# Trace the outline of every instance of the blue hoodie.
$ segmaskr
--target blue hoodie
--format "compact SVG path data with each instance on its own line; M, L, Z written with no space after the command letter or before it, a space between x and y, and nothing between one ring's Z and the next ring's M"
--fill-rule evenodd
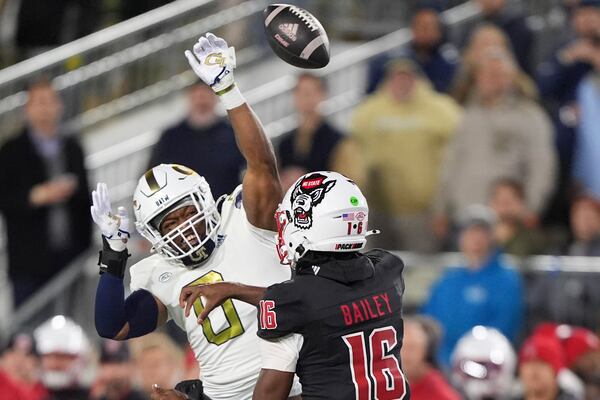
M523 315L523 294L521 278L517 271L509 268L502 262L500 252L495 252L479 270L473 270L464 266L448 269L437 283L433 286L429 300L423 307L423 313L429 315L439 321L442 326L444 333L440 346L438 358L442 366L449 367L451 354L458 340L474 326L481 325L496 328L511 340L515 340L521 326Z

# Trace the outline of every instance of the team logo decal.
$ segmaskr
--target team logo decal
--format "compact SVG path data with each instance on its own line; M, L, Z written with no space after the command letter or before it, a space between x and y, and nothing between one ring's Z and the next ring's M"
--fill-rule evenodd
M316 207L323 199L326 193L335 185L335 181L324 181L328 178L326 176L318 173L315 173L307 176L297 183L292 193L291 197L294 225L301 229L309 229L312 225L313 221L312 214L313 207Z
M165 272L159 276L159 282L164 283L168 281L172 277L172 273L170 272Z

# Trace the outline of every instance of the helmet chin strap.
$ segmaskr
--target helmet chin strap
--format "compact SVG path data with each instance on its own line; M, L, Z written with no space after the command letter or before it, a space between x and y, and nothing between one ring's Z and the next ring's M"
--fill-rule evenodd
M300 244L295 247L294 256L294 262L298 262L298 260L304 256L309 250L308 247L310 243L306 237L304 237L304 239Z

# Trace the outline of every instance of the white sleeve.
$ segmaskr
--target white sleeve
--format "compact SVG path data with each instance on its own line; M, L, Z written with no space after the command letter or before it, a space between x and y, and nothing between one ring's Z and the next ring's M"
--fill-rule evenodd
M262 369L269 369L287 372L295 372L299 354L304 339L301 334L294 333L277 339L268 340L259 338L259 347L261 355L262 365Z

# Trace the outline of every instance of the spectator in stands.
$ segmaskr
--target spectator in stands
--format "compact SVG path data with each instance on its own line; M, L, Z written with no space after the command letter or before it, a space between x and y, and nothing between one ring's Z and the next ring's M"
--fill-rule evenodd
M50 400L71 400L88 399L90 395L90 387L93 380L95 364L92 356L93 352L89 339L81 327L69 318L58 315L49 319L34 330L34 335L38 352L41 358L41 380L50 395Z
M566 352L566 362L568 367L581 379L585 386L585 400L595 400L600 398L600 340L596 334L589 330L583 328L575 327L571 331L570 336L562 342Z
M163 333L154 332L131 341L131 349L137 375L138 386L149 396L153 391L151 387L155 384L162 388L172 388L180 381L183 374L184 366L184 353L169 337Z
M449 269L432 288L428 300L423 307L422 311L440 322L444 333L440 348L439 359L443 366L448 366L451 354L458 340L475 325L483 325L497 329L511 340L515 340L521 326L523 310L523 295L521 278L517 272L507 266L501 258L501 253L495 248L492 231L495 221L494 213L488 208L481 205L472 205L466 209L461 217L460 249L465 261L465 265Z
M586 329L570 325L551 322L542 322L536 326L528 340L532 340L539 337L556 341L560 344L564 364L559 371L557 375L557 379L559 387L566 392L573 394L578 399L583 400L585 391L583 383L571 369L573 362L585 353L591 350L591 346L596 346L600 345L596 337L592 333L589 337L586 333L590 332Z
M533 52L534 37L533 33L527 24L525 16L512 11L509 6L507 0L476 0L481 10L481 16L472 20L472 22L466 25L461 42L465 44L467 39L474 27L482 23L487 23L495 25L501 29L508 36L517 61L521 69L527 73L531 73L532 61L530 57Z
M197 80L187 91L188 107L188 115L181 122L163 132L159 140L153 148L148 167L149 169L162 163L172 163L184 165L204 176L211 186L212 193L215 199L222 195L231 193L241 181L242 171L245 167L245 162L235 143L234 133L228 122L216 114L217 98L212 89L202 82Z
M593 69L594 61L598 59L600 35L600 0L579 0L574 4L571 16L571 24L574 35L565 43L561 43L551 56L537 68L536 79L540 92L555 126L555 140L560 162L560 175L558 181L558 189L550 211L549 220L566 226L569 214L570 193L573 158L576 142L576 131L579 124L580 114L577 97L577 90L578 86L585 76ZM583 92L588 94L586 98L592 98L593 88L589 87ZM589 110L585 114L589 116ZM590 129L588 125L585 129Z
M460 389L468 400L482 400L486 399L503 400L512 399L515 388L515 374L517 363L517 357L508 339L496 329L477 325L461 337L452 353L451 378L456 387Z
M494 233L495 239L504 252L518 256L527 256L537 254L543 254L545 249L545 240L540 231L533 227L536 222L536 218L527 208L525 201L525 191L522 184L517 180L509 178L501 178L492 185L490 200L489 205L496 215L498 220L494 228Z
M389 60L400 57L408 57L418 64L423 72L431 82L435 90L444 93L448 92L458 66L460 59L457 49L451 43L447 42L445 28L438 9L433 4L425 3L413 13L411 20L410 27L412 35L412 39L409 44L395 53L387 54L377 57L369 63L367 94L375 91L385 75L385 65Z
M381 227L387 234L374 238L377 247L408 249L419 251L433 251L437 245L430 231L431 209L441 163L446 146L461 117L460 109L449 96L433 91L417 65L409 57L390 61L387 67L386 78L381 88L362 103L355 111L351 127L352 134L360 145L367 162L367 189L373 226Z
M550 338L538 336L534 336L525 341L519 353L519 376L523 386L523 400L574 400L577 398L563 390L559 385L558 375L560 371L564 366L564 356L559 342Z
M285 191L301 176L310 171L325 170L337 171L353 179L360 185L363 180L364 166L360 158L360 151L352 139L347 138L324 119L320 108L322 103L326 98L326 91L325 82L317 76L309 73L304 73L299 76L293 93L295 109L298 115L298 127L292 131L283 135L277 146L277 154L280 167L280 177Z
M463 52L462 64L457 73L452 86L451 94L457 102L464 105L471 100L476 91L475 72L477 64L485 55L491 49L501 49L512 55L513 51L509 40L505 33L499 28L492 24L484 24L474 29L467 45ZM533 99L538 97L537 90L534 81L519 68L517 68L515 80L516 89L525 96Z
M99 400L145 400L146 396L132 388L133 382L134 368L130 359L130 354L127 342L121 342L108 339L103 339L101 343L100 362L95 382L93 386L92 397Z
M591 256L600 257L600 202L593 197L583 196L576 199L571 207L571 227L574 239L573 243L569 246L568 254L574 256Z
M431 399L442 400L459 400L460 396L448 383L443 375L437 368L436 355L441 333L439 325L430 318L417 316L404 318L404 337L401 351L402 367L410 384L411 400L427 400Z
M577 133L577 138L574 156L573 170L573 174L576 181L583 189L597 198L600 198L600 174L598 174L598 167L600 164L600 125L598 122L598 112L600 109L600 26L598 29L598 41L595 46L593 60L594 68L580 84L578 89L577 98L580 118ZM598 22L600 25L600 17Z
M36 351L35 344L33 337L26 333L18 333L13 335L0 353L0 391L2 398L20 400L41 400L47 398L47 392L38 380L40 361Z
M464 116L449 146L443 166L435 207L437 214L434 223L434 232L442 239L448 234L449 220L456 212L471 204L487 202L491 185L498 179L507 177L520 180L525 188L526 205L531 219L539 218L553 189L555 162L555 153L552 141L552 127L546 115L537 103L518 90L516 82L517 68L510 55L501 49L496 48L487 50L475 67L476 87L473 99L466 107Z
M91 230L88 184L82 148L74 135L67 135L60 124L62 105L60 98L48 81L38 81L29 88L25 111L27 126L17 137L8 140L0 150L0 207L6 222L9 259L8 272L13 288L15 306L19 304L51 278L89 246Z

